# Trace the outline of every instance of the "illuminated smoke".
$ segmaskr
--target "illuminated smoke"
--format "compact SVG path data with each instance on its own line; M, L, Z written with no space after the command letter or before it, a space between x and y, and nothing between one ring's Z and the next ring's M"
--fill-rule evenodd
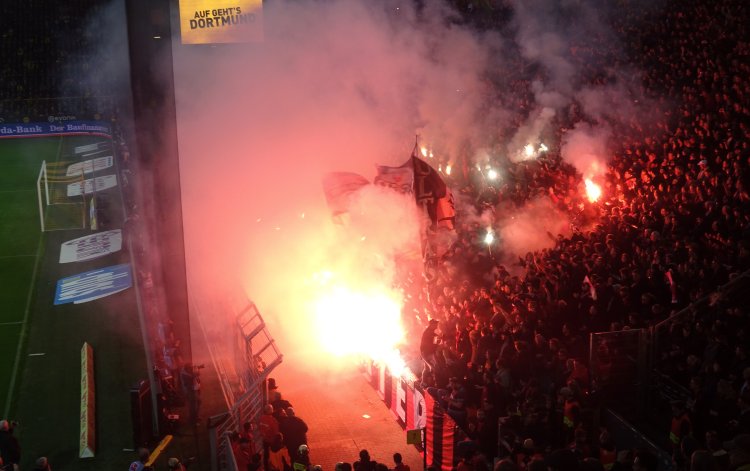
M578 123L573 129L564 135L561 152L563 159L570 163L582 174L584 179L588 179L602 177L606 171L606 165L610 158L609 141L612 131L606 126L595 127L585 123Z
M206 290L238 275L264 315L284 354L318 370L351 360L352 355L373 353L362 339L377 333L364 319L375 316L370 307L379 306L384 351L377 354L387 357L396 348L402 327L387 319L404 295L392 289L399 265L420 262L418 231L421 217L408 197L370 187L359 193L342 227L333 224L321 189L321 176L330 171L357 172L372 181L376 164L400 165L410 156L416 132L424 136L426 158L433 152L447 163L463 141L486 133L482 74L490 60L485 38L445 19L451 11L428 5L422 18L402 3L397 11L380 2L340 1L307 3L281 1L264 5L264 43L211 48L175 47L178 125L188 270L195 290ZM319 276L327 271L331 280L321 286ZM341 321L347 311L353 316L350 323Z
M503 261L509 265L517 263L517 257L522 256L529 252L535 251L554 246L556 237L560 234L566 237L570 236L572 232L568 216L553 205L547 197L538 197L527 202L518 210L506 209L501 212L507 216L500 219L494 224L498 237L498 244L507 258Z

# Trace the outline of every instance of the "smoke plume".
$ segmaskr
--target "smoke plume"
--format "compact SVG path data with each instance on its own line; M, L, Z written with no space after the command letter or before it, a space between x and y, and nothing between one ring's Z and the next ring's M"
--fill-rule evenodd
M188 271L193 290L208 291L237 275L272 327L286 355L296 352L319 367L323 362L313 353L317 349L311 303L327 283L343 282L361 288L374 286L382 292L392 291L395 253L418 253L418 214L406 197L374 188L362 190L354 200L347 227L333 226L321 187L321 176L330 171L356 172L372 180L376 164L399 165L409 157L415 133L420 133L431 147L454 153L468 140L485 134L487 116L482 77L490 59L487 44L495 38L481 36L456 23L450 10L439 5L428 5L419 16L413 8L400 2L273 2L264 6L265 41L261 43L216 47L175 47L178 126Z

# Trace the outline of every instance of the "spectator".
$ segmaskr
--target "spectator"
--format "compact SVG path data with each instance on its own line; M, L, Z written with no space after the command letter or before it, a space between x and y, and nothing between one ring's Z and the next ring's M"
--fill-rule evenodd
M291 406L286 409L287 418L280 424L281 429L284 434L285 443L290 455L296 459L300 446L308 442L307 438L308 426L302 419L295 415L295 411Z
M187 362L183 364L179 374L181 388L188 406L188 411L189 423L197 425L199 422L199 408L200 404L199 391L199 382L197 374L191 363Z
M298 448L294 461L293 466L294 471L310 471L311 465L309 454L309 448L305 443Z
M274 437L269 449L268 468L269 471L290 471L292 468L292 460L287 449L284 445L284 437L281 433L277 433Z
M0 420L0 455L3 459L6 465L19 465L21 457L21 450L19 442L13 433L15 426L7 420Z
M167 463L169 471L186 471L187 467L186 465L181 462L181 460L175 457L170 457L172 458L169 458Z
M633 461L633 471L657 471L658 467L658 461L655 455L645 450L638 450L635 454Z
M354 471L376 471L376 462L371 460L369 453L366 449L362 449L359 453L359 460L355 461L353 465Z
M704 450L697 450L692 453L689 467L690 471L716 471L719 469L717 464L714 459L710 451Z
M263 458L264 468L267 468L268 464L269 449L274 439L280 431L278 420L274 416L274 410L272 405L266 404L264 407L260 420L260 431L262 439L263 449Z
M255 461L255 454L251 447L251 443L247 438L236 435L232 441L232 449L237 465L238 470L243 471L250 468Z
M428 325L422 334L420 344L420 353L426 365L430 370L434 370L437 365L437 357L438 347L436 343L437 329L439 323L437 319L431 319L428 323Z
M52 469L47 457L40 457L36 460L35 464L34 471L51 471Z
M140 447L142 448L138 448L138 459L132 462L129 467L129 471L144 471L146 468L146 463L148 462L150 455L150 451L146 448Z
M288 408L293 407L291 403L283 398L281 392L275 389L272 393L272 400L270 403L274 409L274 415L278 421L280 413L283 411L285 412Z
M398 452L393 454L393 460L395 465L393 469L393 471L410 471L410 467L407 465L403 463L402 455Z
M750 434L741 434L734 437L734 439L724 445L729 450L729 459L730 469L733 471L746 471L750 470Z

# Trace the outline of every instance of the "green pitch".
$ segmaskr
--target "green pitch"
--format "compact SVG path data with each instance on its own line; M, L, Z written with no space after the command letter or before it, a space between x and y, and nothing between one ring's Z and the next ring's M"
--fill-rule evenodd
M14 379L14 369L20 354L18 350L32 294L32 279L38 255L42 248L42 239L37 202L36 181L42 160L55 160L62 138L33 139L0 139L0 222L0 323L0 386L0 405L4 417L10 412L10 402L20 368L18 367Z
M55 470L82 470L125 469L135 454L123 450L133 447L128 389L139 380L146 378L147 372L134 288L84 304L53 305L56 283L60 278L107 266L131 262L125 241L121 252L93 260L77 263L59 264L60 243L92 233L88 230L65 230L41 233L36 185L42 160L49 162L86 160L73 155L73 147L101 141L101 137L85 136L43 138L0 139L0 288L0 404L2 417L20 421L16 431L22 450L22 469L30 469L38 456L47 456ZM80 398L80 350L84 341L93 346L96 393L96 457L89 459L78 459ZM124 217L119 186L100 194L107 216L101 230L121 228ZM116 173L114 167L105 173Z

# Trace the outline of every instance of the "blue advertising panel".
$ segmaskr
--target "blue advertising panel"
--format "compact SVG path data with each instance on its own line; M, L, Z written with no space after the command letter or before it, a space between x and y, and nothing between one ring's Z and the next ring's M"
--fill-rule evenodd
M111 128L108 123L97 121L66 121L68 122L34 123L0 124L0 138L17 137L27 137L44 136L66 134L82 134L101 135L109 137L111 134Z
M130 264L121 264L86 272L64 278L58 281L55 294L54 305L58 305L70 303L79 304L110 295L129 288L133 285Z

